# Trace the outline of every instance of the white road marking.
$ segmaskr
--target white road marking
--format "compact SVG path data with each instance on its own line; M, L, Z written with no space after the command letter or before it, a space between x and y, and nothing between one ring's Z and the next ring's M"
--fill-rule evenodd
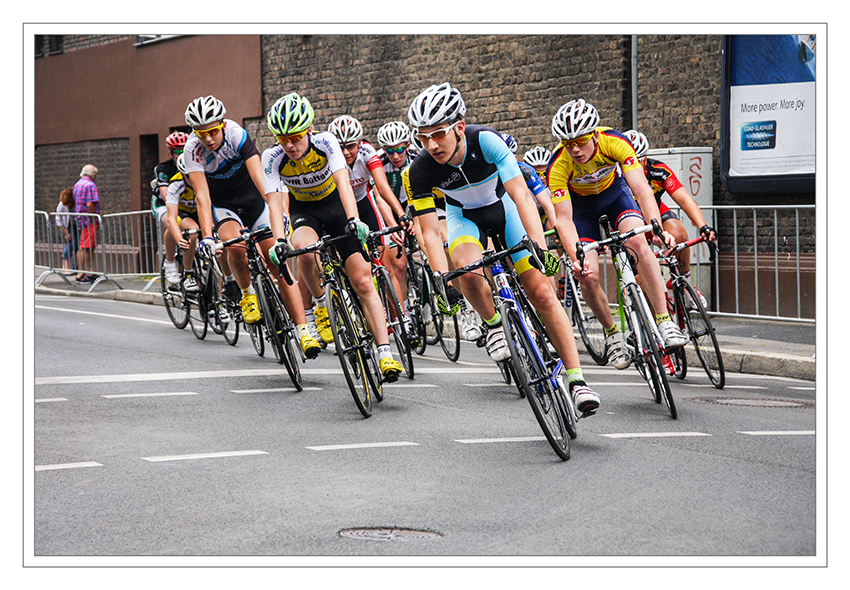
M77 463L54 464L50 465L39 465L35 466L35 471L57 470L64 469L68 469L90 467L97 467L103 465L95 462L79 462Z
M381 386L384 388L394 389L401 388L434 388L438 387L437 385L424 383L397 383L385 383ZM416 369L417 373L420 369Z
M621 433L601 434L601 436L611 438L639 438L662 437L683 437L712 436L711 434L696 432L647 432L645 433Z
M161 393L145 393L123 394L116 394L102 395L101 397L108 399L126 398L147 397L183 396L199 395L199 393L193 392L163 392Z
M121 319L153 323L170 325L171 321L158 320L154 319L125 316L121 315L87 311L38 305L34 305L35 309L43 309L74 313Z
M372 448L388 447L407 446L419 446L419 443L407 442L385 442L381 443L364 443L352 444L332 445L316 446L306 447L307 449L316 451L339 450L349 449Z
M90 383L113 383L117 382L198 379L210 378L214 379L238 377L277 376L281 375L283 369L246 369L242 370L194 371L181 372L132 374L37 377L34 385L56 385ZM497 367L487 368L416 368L417 373L424 374L441 374L456 373L460 374L481 373L491 373L498 372ZM303 375L338 375L342 373L341 367L332 369L301 369Z
M788 389L796 390L809 391L814 391L817 389L814 387L799 387L789 386Z
M231 393L243 394L246 393L264 393L287 392L297 392L298 390L293 387L285 387L281 388L253 389L234 390L230 390ZM322 387L304 387L301 391L321 391Z
M194 454L146 457L142 457L142 460L153 462L158 462L201 459L259 455L264 455L268 452L257 450L250 450L246 451L238 451L222 452Z
M538 441L545 440L545 437L541 436L535 436L531 437L519 437L497 438L467 439L455 439L455 442L466 444L497 443L506 442L517 442Z
M60 402L67 401L69 400L66 398L43 398L39 399L35 399L34 402L37 403Z
M730 389L759 389L763 390L768 388L761 386L732 385L725 385L723 390ZM711 384L701 384L683 383L681 384L687 387L698 388L716 388Z
M814 435L817 433L814 431L738 431L738 433L743 434L754 436L770 436L793 435Z

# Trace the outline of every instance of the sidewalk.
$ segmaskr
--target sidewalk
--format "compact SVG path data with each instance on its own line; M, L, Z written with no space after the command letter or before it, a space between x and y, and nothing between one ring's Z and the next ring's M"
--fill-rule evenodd
M712 316L727 372L759 374L815 380L816 376L815 362L816 334L815 324ZM142 292L151 277L137 278L120 277L113 281L102 281L95 286L75 284L73 275L67 283L59 274L51 273L44 278L36 293L58 295L100 298L158 305L162 305L159 282L154 282L146 292ZM36 270L33 281L38 279L42 271Z

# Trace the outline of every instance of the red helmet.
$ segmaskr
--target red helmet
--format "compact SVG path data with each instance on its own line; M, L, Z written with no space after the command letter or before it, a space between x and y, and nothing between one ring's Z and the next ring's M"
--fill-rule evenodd
M166 144L169 150L179 149L183 148L188 138L188 134L177 131L179 132L174 132L167 136L166 140Z

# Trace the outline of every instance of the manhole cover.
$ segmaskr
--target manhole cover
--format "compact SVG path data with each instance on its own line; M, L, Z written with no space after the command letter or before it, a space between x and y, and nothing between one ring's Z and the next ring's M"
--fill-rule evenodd
M406 541L423 540L439 538L443 535L430 531L396 528L353 528L341 530L338 534L343 537L362 540L387 541Z
M804 408L810 408L814 406L813 402L798 400L767 399L743 398L726 398L703 397L692 400L698 402L727 405L762 407Z

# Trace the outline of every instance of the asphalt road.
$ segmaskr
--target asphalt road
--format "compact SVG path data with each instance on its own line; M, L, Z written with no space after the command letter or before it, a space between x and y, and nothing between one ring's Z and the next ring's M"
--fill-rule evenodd
M282 367L269 356L258 358L244 332L234 348L212 332L200 342L188 330L176 331L161 308L117 301L35 296L34 403L25 415L33 443L33 556L220 556L224 559L241 556L489 556L569 564L589 556L611 558L628 556L733 558L788 556L788 563L817 554L817 478L815 382L729 373L724 391L715 390L693 367L684 383L671 378L680 418L672 421L664 406L655 404L636 371L599 367L583 356L587 380L603 397L598 415L580 422L570 461L561 462L546 443L526 401L504 382L484 351L465 343L458 363L449 363L437 347L414 359L417 378L385 386L386 397L365 420L354 406L331 348L303 366L305 391L295 393Z

